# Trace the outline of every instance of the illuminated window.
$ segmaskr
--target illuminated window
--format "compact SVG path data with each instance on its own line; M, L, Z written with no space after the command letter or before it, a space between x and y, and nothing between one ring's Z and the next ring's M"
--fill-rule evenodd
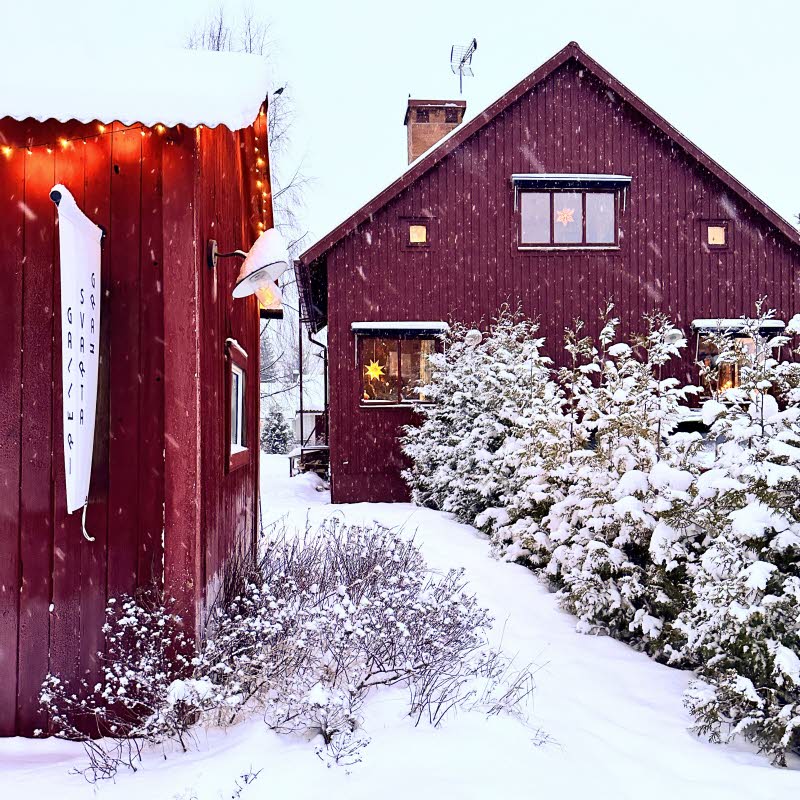
M728 221L722 220L714 220L712 221L704 221L703 225L704 229L703 243L710 249L727 249L729 244L728 240L729 234L729 225Z
M717 386L708 388L715 388L719 391L740 387L741 377L739 364L726 362L718 363L718 347L711 341L703 336L700 341L698 350L699 362L705 366L717 370ZM746 336L735 336L734 339L738 346L746 353L753 355L756 351L756 343L752 337Z
M415 218L405 218L401 219L402 234L401 243L405 249L430 248L432 244L432 235L433 231L432 224L433 220L429 217L417 217Z
M722 226L709 226L707 230L708 232L708 244L712 246L724 246L726 243L726 229Z
M612 245L616 244L617 228L616 222L617 194L613 192L589 191L522 191L519 197L520 221L520 236L519 241L521 246L554 246L558 247Z
M366 403L384 403L397 404L427 401L424 395L418 392L417 388L428 383L430 379L429 357L435 350L436 340L431 338L371 337L359 337L359 366L361 378L361 402Z
M411 224L409 227L409 244L423 244L427 243L427 225L423 224Z

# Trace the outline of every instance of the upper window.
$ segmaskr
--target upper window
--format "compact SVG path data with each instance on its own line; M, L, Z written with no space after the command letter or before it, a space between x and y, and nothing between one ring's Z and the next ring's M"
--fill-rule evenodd
M249 433L247 423L247 353L234 341L229 339L226 343L227 381L227 389L228 471L232 470L249 463L250 455L248 445Z
M617 244L617 193L606 191L522 191L519 196L520 222L519 246L591 247L596 246L612 246Z
M715 250L727 249L729 244L729 221L725 220L708 220L703 222L703 244L710 249Z
M436 340L432 338L380 337L359 337L359 366L361 378L361 402L366 403L396 404L427 401L425 396L416 390L419 387L430 381L430 368L428 356L435 351Z
M429 123L429 109L417 108L415 116L416 122L421 123Z
M432 234L432 219L424 217L422 218L405 218L401 220L402 226L402 237L401 241L404 248L428 248L431 246Z

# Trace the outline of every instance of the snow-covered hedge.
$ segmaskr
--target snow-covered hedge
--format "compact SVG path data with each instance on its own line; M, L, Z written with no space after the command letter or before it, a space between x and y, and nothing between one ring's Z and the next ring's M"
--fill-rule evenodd
M368 740L361 734L365 699L380 687L399 686L407 688L409 715L436 725L453 709L523 714L533 686L531 670L517 667L486 642L491 619L467 588L461 571L432 575L415 544L384 528L347 526L334 519L301 537L275 537L258 563L240 562L226 577L220 599L209 620L207 638L196 652L168 607L130 598L111 605L106 630L110 645L97 686L83 685L78 693L51 675L42 690L42 702L50 717L52 734L84 741L91 759L89 777L110 777L121 764L135 768L142 744L175 741L186 750L195 724L231 725L246 714L257 713L276 731L321 738L320 754L336 762L354 763ZM100 733L117 738L94 742L89 736Z
M702 366L704 382L715 390L702 408L709 436L674 432L690 395L699 389L664 376L666 366L687 344L681 332L664 316L645 318L645 332L627 342L618 341L618 323L609 304L596 342L585 336L580 321L565 335L568 366L554 371L541 353L543 341L534 338L535 324L505 310L481 337L456 326L442 353L433 357L432 383L424 392L436 399L419 428L407 431L405 449L415 462L406 474L416 500L452 513L490 534L500 556L537 568L558 592L561 604L577 616L579 631L612 635L670 664L696 669L700 679L686 697L700 731L719 741L741 733L782 765L788 752L800 749L800 471L800 380L796 361L777 362L774 355L788 337L765 339L758 333L774 315L759 308L744 332L757 344L752 352L724 333L714 338L719 354L716 364ZM738 389L719 390L720 367L734 363L740 379Z

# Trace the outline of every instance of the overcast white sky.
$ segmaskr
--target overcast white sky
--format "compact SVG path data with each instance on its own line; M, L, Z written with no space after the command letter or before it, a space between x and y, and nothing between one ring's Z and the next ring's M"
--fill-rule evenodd
M469 116L483 108L571 40L577 41L586 51L792 223L800 209L800 4L799 0L630 2L575 0L481 0L406 2L354 0L252 0L250 6L272 24L273 64L276 86L288 81L297 105L292 158L305 158L305 171L315 179L306 199L309 245L394 179L405 166L405 131L402 122L407 96L457 98L457 78L449 72L449 45L478 38L474 78L464 81ZM142 57L151 57L160 45L182 45L195 20L218 3L213 0L80 0L70 2L0 0L5 35L66 40L95 35L141 49ZM226 0L231 13L241 7L240 0Z

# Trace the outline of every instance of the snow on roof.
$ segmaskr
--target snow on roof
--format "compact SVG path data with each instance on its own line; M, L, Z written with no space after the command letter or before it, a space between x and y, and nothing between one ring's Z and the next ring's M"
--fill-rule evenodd
M384 330L401 331L445 331L449 330L449 324L441 321L377 321L373 322L355 322L351 323L351 330L355 332L366 331Z
M691 327L696 330L720 330L720 331L741 329L753 322L753 320L742 318L735 318L713 319L709 318L707 319L696 319L692 321ZM759 329L783 329L787 326L784 321L772 319L763 321L758 325Z
M534 182L574 183L589 182L618 184L631 183L632 176L612 174L592 174L588 173L584 174L560 173L514 173L511 177L513 183Z
M139 123L150 127L160 123L170 128L181 123L189 127L226 125L232 131L252 125L268 92L267 64L264 58L250 54L169 49L156 53L86 50L65 53L56 48L44 48L26 40L24 48L4 45L0 52L0 118L70 121L132 124Z

